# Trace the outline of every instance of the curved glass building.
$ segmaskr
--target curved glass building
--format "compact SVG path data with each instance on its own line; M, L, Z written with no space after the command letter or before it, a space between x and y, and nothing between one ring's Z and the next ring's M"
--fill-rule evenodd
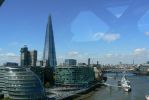
M2 92L5 86L4 87L5 83L4 84L5 81L4 80L5 68L1 66L0 67L0 92Z
M10 99L17 100L43 100L45 96L44 93L44 89L40 80L33 72L28 69L20 67L6 67L5 69L4 80L5 86L4 84L3 90L5 91L4 94L4 95L8 95ZM1 81L0 83L4 83L0 80Z

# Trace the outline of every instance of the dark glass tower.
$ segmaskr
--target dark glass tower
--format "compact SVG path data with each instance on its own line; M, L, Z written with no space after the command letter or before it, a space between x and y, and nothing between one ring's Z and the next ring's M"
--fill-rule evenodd
M54 69L57 63L56 58L55 46L54 39L53 31L52 27L52 23L51 16L49 16L46 30L46 35L45 39L44 52L43 58L44 64L46 67L49 67Z
M0 7L4 1L5 0L0 0Z

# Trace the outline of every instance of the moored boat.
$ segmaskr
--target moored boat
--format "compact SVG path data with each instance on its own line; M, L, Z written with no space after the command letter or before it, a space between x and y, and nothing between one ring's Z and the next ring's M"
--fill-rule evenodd
M124 90L124 91L128 92L131 91L131 87L130 82L128 79L126 79L125 75L124 75L121 80L121 85Z
M146 95L145 98L147 100L149 100L149 95Z

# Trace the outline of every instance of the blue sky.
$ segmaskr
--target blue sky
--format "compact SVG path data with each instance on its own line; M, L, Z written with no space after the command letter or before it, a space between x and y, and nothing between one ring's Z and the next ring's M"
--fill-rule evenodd
M6 0L0 8L0 62L1 64L7 61L14 61L19 62L20 48L24 46L24 45L28 45L29 49L31 50L35 49L38 50L40 60L42 58L45 35L46 26L49 14L52 16L53 27L55 39L55 43L57 55L58 62L62 62L66 58L73 58L77 59L81 62L86 61L88 57L92 58L94 62L98 59L100 63L118 63L120 60L124 63L132 63L133 58L136 63L143 63L149 60L149 4L149 0L75 0L31 0Z

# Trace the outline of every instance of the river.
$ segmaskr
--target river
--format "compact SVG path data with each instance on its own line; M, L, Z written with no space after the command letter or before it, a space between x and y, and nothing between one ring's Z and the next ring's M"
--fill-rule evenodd
M111 86L102 86L99 88L98 88L94 91L88 94L85 94L88 96L85 96L83 100L145 100L145 95L149 94L149 76L139 76L131 74L126 74L127 78L129 79L131 83L132 91L130 92L125 92L122 88L118 87L116 87L117 85L117 81L121 79L122 75L123 74L116 74L110 73L106 75L108 76L108 78L107 83L113 85ZM116 79L112 77L115 77L116 75Z

